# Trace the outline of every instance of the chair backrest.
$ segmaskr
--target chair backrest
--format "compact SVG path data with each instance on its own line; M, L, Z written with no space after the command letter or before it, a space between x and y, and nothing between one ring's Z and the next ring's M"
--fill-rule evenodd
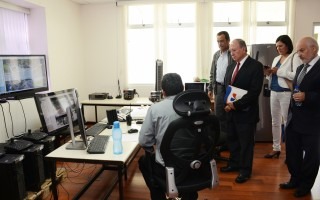
M215 143L219 136L220 127L218 119L214 115L210 115L210 100L205 92L198 90L187 90L177 95L173 102L174 111L182 117L170 123L163 137L160 148L160 151L166 167L166 182L162 181L159 185L166 184L167 195L170 197L175 197L179 192L196 191L206 188L212 188L218 184L218 179L213 153L215 147ZM159 178L157 182L161 181Z

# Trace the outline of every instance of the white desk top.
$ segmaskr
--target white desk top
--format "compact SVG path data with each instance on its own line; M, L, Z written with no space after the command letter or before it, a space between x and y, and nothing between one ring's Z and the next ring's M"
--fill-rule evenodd
M90 154L85 150L67 150L66 147L69 143L67 143L61 146L47 155L46 156L47 158L58 159L56 160L68 159L72 160L95 161L99 162L116 161L124 162L128 159L130 155L138 145L138 139L139 133L135 133L129 134L127 132L127 127L126 123L120 123L120 127L123 133L122 137L123 149L123 153L119 155L113 154L113 142L111 137L110 137L104 154ZM111 135L112 129L106 129L100 134L105 135ZM132 128L136 128L136 129L140 130L140 126L132 123Z
M81 104L86 105L93 105L118 106L131 106L129 105L136 106L147 105L151 105L154 103L150 101L148 97L134 97L134 99L130 100L126 100L122 98L120 99L113 98L113 99L95 100L85 100L81 102Z

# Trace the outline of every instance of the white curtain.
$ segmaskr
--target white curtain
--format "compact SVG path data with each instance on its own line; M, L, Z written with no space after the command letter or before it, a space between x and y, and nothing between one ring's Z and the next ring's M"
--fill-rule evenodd
M2 8L0 8L0 54L28 54L30 53L28 35L28 31L27 14L6 9Z

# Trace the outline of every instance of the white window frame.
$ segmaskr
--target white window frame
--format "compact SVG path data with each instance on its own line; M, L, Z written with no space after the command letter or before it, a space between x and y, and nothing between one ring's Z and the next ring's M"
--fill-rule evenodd
M157 21L156 17L158 17L163 20L161 21L156 22L153 24L131 24L127 23L127 33L129 29L145 29L150 28L154 29L155 33L155 43L156 49L154 50L155 52L155 57L153 66L155 67L155 65L156 59L160 59L163 60L164 69L163 70L163 74L164 74L173 70L172 69L168 69L167 62L167 56L165 50L167 48L166 43L167 40L166 33L169 29L176 28L188 28L192 27L196 28L196 18L194 23L187 23L183 22L179 23L180 22L174 23L167 23L166 16L166 6L173 3L167 3L159 5L159 4L154 5L154 11L155 21ZM140 83L128 82L129 87L136 87L138 84L138 87L142 85L154 85L155 80L151 82L153 83L146 83L144 84ZM195 74L197 70L197 65L195 62ZM195 31L195 41L196 41L197 34L195 29ZM127 74L127 79L131 80L129 79L130 74ZM196 7L197 5L195 3L195 13L196 11ZM155 78L155 74L150 75ZM129 66L128 62L126 66Z

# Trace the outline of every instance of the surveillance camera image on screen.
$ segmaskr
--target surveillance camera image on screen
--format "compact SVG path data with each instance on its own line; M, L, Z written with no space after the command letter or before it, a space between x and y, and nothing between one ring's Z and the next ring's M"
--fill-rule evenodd
M87 147L87 141L86 139L84 122L80 106L78 101L78 97L76 89L72 88L64 90L52 92L43 92L35 94L35 100L38 111L40 118L41 123L44 131L49 134L58 134L68 129L69 127L69 134L71 134L71 138L73 133L79 131L74 129L75 125L77 125L80 132L84 147L78 147L78 149Z
M48 133L50 135L54 135L62 132L68 129L68 121L66 109L69 107L71 108L73 125L78 125L76 110L76 104L78 101L76 91L72 88L73 89L60 90L62 91L46 92L36 93L34 98L39 115L42 127L44 132Z
M48 81L46 61L46 55L0 55L0 99L19 99L32 97L37 92L44 91L48 91Z

